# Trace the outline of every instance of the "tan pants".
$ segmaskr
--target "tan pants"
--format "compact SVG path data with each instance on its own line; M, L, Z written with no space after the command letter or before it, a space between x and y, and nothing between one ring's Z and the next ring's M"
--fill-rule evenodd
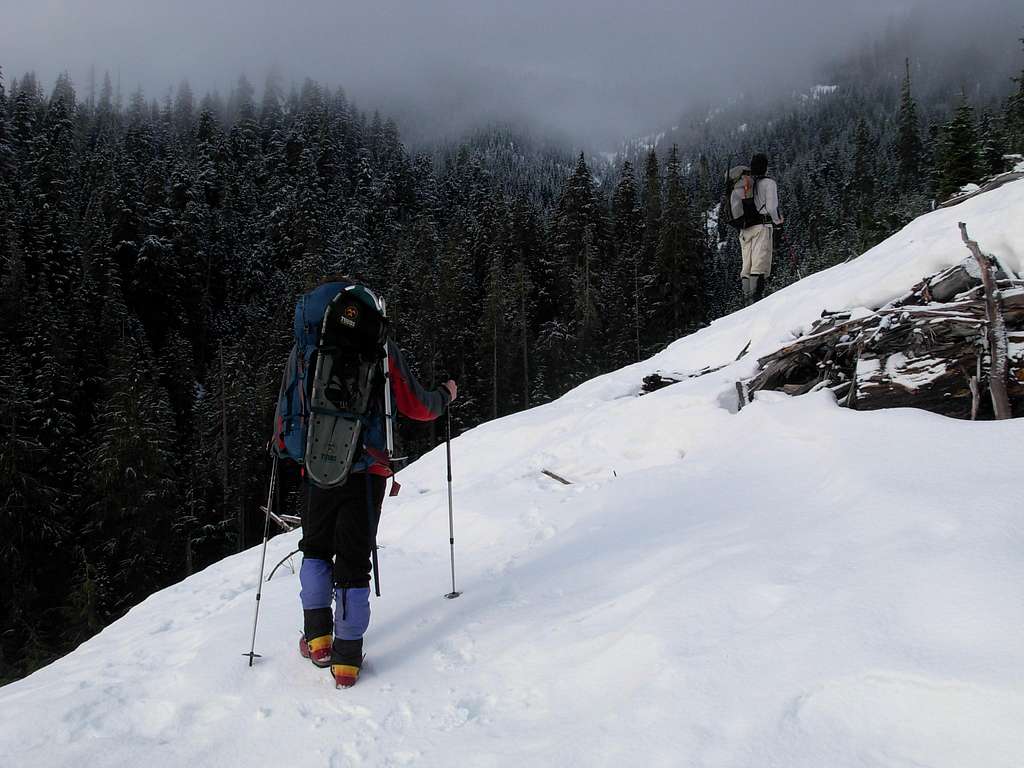
M758 224L740 231L740 239L742 259L741 284L743 294L748 304L759 300L764 296L765 284L771 272L773 249L773 229L772 225Z
M766 277L771 274L773 250L773 229L772 225L758 224L742 230L739 234L742 258L741 278L748 278L752 275L762 275Z

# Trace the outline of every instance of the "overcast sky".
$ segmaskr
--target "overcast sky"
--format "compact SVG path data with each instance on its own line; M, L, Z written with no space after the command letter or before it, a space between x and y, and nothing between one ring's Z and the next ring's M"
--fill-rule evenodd
M270 65L277 64L288 79L311 77L332 86L341 85L363 106L399 115L407 132L412 115L420 116L422 132L457 130L483 119L525 117L581 138L605 143L664 124L692 100L710 101L742 91L792 90L791 82L811 75L822 61L876 34L917 4L939 19L965 4L948 0L698 0L501 0L0 0L0 62L6 79L34 69L48 88L59 71L67 69L82 94L90 66L120 74L126 94L141 84L149 97L158 97L186 77L197 92L219 87L223 94L242 71L259 87ZM986 0L1010 9L1024 8L1021 0ZM1007 11L1008 26L1019 25L1023 13Z

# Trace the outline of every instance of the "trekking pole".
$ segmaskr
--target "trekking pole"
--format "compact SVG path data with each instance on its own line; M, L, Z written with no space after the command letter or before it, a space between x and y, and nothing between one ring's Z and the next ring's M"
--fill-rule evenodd
M371 477L369 471L365 471L365 478L366 498L368 522L368 529L370 534L372 571L375 596L381 597L380 587L377 537L377 531L379 523L379 518L375 511Z
M780 235L781 244L788 250L790 259L791 266L796 273L798 279L803 279L803 275L801 270L798 256L792 243L783 231Z
M274 456L272 467L267 503L264 509L265 513L265 520L262 549L260 573L258 583L254 621L250 652L242 654L249 657L249 667L253 666L254 658L262 656L254 651L264 573L272 504L278 468L278 457Z
M456 591L455 572L454 547L453 507L452 494L451 444L451 414L450 405L447 412L446 447L449 520L452 587L452 591L443 596L448 599L454 599L461 595L461 592Z

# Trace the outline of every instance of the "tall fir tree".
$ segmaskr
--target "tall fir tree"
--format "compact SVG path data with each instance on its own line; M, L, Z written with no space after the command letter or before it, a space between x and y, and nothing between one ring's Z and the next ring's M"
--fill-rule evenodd
M649 291L651 280L642 263L642 246L643 224L634 172L632 165L627 159L620 170L620 177L612 198L611 211L611 252L610 299L604 307L609 326L608 343L616 364L640 360L642 353L642 338L645 338L648 312L646 297Z
M922 147L919 120L917 112L917 104L912 94L911 87L910 62L909 57L905 62L905 74L901 89L900 105L897 120L898 125L896 143L898 162L899 179L904 186L915 184L920 170Z
M0 260L6 261L10 253L10 229L13 225L13 209L14 205L13 190L11 182L16 174L14 162L14 152L10 142L8 123L8 102L4 85L2 68L0 70Z
M555 214L552 245L558 257L564 277L561 291L563 307L570 310L562 313L562 319L570 323L578 342L578 351L581 361L591 360L600 342L601 321L599 310L603 262L602 253L604 230L602 213L596 193L593 175L581 151L578 157L573 173L566 183ZM582 362L585 368L591 368L592 363Z
M982 115L978 123L977 136L978 145L976 151L979 173L983 176L998 174L1006 170L1006 162L1003 157L1007 152L1006 137L1000 120L987 109Z
M701 271L703 255L692 206L687 199L683 184L680 159L677 145L673 145L666 166L666 201L658 241L657 260L659 280L655 321L661 341L668 342L697 328L703 320L703 298L701 294Z
M857 252L862 252L878 241L880 228L877 218L878 202L878 185L875 157L877 153L876 142L869 131L866 120L861 118L857 123L854 133L852 166L846 194L850 210L849 214L857 234Z
M101 567L106 588L91 608L111 618L161 584L172 564L169 546L174 508L174 426L167 394L158 383L153 364L142 342L134 338L129 324L126 336L113 346L105 399L99 404L95 430L86 459L87 486L94 500L88 507L82 539L108 552L105 558L93 567Z
M941 162L938 191L940 198L945 198L956 192L964 185L978 180L980 173L977 148L978 142L973 109L962 94L951 122L944 126L940 136L941 146Z
M187 80L182 80L177 89L175 97L172 118L175 129L180 137L185 138L189 137L192 131L195 118L195 107L193 91Z
M646 155L642 196L643 226L642 263L646 265L653 265L657 249L657 243L661 227L662 207L662 191L660 165L655 149L651 148Z
M1009 96L1007 100L1004 115L1008 146L1011 152L1024 155L1024 66L1018 77L1012 79L1017 85L1016 91ZM1024 45L1024 37L1020 41Z

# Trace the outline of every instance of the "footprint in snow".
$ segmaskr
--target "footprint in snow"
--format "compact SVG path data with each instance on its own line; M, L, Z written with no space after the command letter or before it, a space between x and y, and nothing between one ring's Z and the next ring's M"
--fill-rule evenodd
M465 633L459 633L448 638L438 645L433 657L435 669L441 672L449 672L463 668L475 662L474 642L470 636Z

